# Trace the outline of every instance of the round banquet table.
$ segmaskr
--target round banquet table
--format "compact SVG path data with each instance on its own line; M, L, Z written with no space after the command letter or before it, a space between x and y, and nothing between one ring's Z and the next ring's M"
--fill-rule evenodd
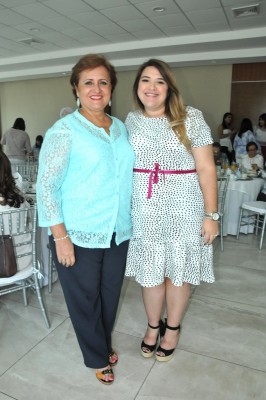
M240 207L243 202L251 201L255 201L264 184L264 179L258 178L254 178L251 180L230 180L228 186L225 203L224 212L223 226L224 236L229 235L237 235L237 230L240 212ZM240 232L243 233L253 233L253 226L242 226Z

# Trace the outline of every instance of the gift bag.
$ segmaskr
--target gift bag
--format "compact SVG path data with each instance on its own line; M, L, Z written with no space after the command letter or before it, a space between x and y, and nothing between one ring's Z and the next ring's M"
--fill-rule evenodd
M12 237L9 235L0 235L0 278L7 278L12 276L16 274L17 272L17 265L13 244Z

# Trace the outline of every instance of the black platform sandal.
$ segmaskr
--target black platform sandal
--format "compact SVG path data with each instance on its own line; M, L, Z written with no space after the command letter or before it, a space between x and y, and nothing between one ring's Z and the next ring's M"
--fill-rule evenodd
M172 359L175 348L169 350L165 349L164 349L159 345L156 352L156 358L157 361L164 362L170 361ZM181 328L180 324L176 327L172 327L168 325L167 326L167 321L165 318L164 328L165 326L164 333L166 329L173 330L179 330L180 333ZM157 354L157 353L161 353L164 355L161 355ZM163 334L162 336L164 336Z
M164 324L162 320L160 320L159 323L159 325L155 327L150 325L148 322L148 326L152 329L159 329L159 332L156 341L154 345L149 345L144 342L144 340L142 341L141 346L141 353L143 357L148 358L152 357L154 353L158 340L160 336L162 337L165 330L164 328Z

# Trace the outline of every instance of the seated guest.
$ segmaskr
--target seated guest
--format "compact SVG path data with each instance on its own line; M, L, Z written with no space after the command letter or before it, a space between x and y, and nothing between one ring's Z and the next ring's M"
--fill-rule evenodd
M0 212L11 210L28 207L29 205L18 188L16 184L15 179L12 175L11 164L7 156L0 150ZM17 259L18 271L22 270L28 267L32 264L32 254ZM31 252L31 243L27 243L29 244L22 245L15 248L17 255L22 254L26 252ZM4 234L10 233L10 228L8 224L8 219L4 220ZM13 238L16 245L21 243L21 235ZM31 237L29 233L25 233L23 239L24 240L31 240ZM24 223L23 218L21 220L22 227ZM13 221L14 227L16 227L16 223Z
M225 162L229 164L229 160L227 154L221 151L221 146L219 142L214 142L213 145L213 150L214 160L216 165L223 165Z
M266 179L263 187L256 200L258 201L262 201L266 202ZM265 179L266 177L266 173L265 171L261 171L261 175L260 176ZM265 166L266 168L266 164L265 162Z
M242 161L242 167L248 170L252 169L256 171L260 169L263 169L263 165L264 161L262 156L259 154L257 154L258 149L258 145L253 140L246 145L246 148L247 154L243 156Z
M253 130L252 123L250 119L248 118L243 118L241 122L239 130L236 135L234 141L235 158L237 163L242 165L242 161L243 157L247 154L246 145L250 142L255 142L257 145L260 153L260 146L257 142L254 135Z

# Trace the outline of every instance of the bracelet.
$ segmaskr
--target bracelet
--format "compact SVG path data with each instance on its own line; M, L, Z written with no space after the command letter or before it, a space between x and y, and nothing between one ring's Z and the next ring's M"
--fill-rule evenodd
M53 238L53 239L55 242L58 241L66 239L70 236L67 234L66 236L58 238Z

